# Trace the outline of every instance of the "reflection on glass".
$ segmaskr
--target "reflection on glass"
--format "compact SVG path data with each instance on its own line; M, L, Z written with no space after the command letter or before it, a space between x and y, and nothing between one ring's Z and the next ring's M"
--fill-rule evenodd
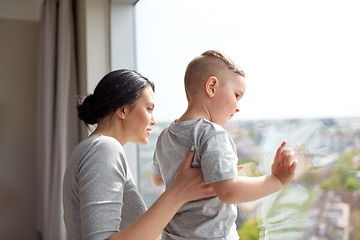
M360 239L360 119L349 118L347 119L296 120L286 120L230 121L225 127L233 138L238 150L239 163L244 165L243 169L239 171L239 175L256 176L269 173L275 152L282 140L286 140L288 144L294 151L299 162L295 178L291 183L282 190L258 201L238 204L239 212L237 222L239 236L243 239L293 239L331 240L344 239ZM164 189L153 185L149 175L149 168L158 135L169 122L158 123L152 134L148 145L139 147L140 191L148 207L154 202Z
M288 143L288 147L292 148L295 153L298 160L298 166L294 181L279 192L264 198L259 208L260 216L259 220L261 232L261 239L303 239L303 231L308 223L307 213L319 193L319 183L330 176L331 170L335 163L338 155L333 153L332 136L328 127L320 121L286 121L270 126L264 135L261 147L263 152L263 161L260 165L261 170L265 173L270 173L274 155L274 151L281 141L286 139Z

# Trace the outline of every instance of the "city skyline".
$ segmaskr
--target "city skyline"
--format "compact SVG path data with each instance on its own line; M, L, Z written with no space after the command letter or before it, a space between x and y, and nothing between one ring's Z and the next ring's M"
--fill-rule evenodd
M280 221L285 234L289 236L304 235L304 239L320 240L324 239L335 240L341 239L347 240L360 238L360 190L360 118L327 118L325 119L293 119L271 120L235 120L228 123L225 127L235 142L239 163L245 166L238 174L249 176L269 173L269 168L279 140L285 136L289 136L288 141L300 157L295 180L281 191L277 193L258 201L238 205L241 218L239 222L239 228L244 224L251 224L255 230L267 231L276 233L276 223ZM153 133L150 137L148 145L139 147L140 182L140 191L148 207L162 193L163 188L156 187L152 184L149 174L149 168L158 135L170 122L159 122ZM330 203L334 203L332 207L328 207ZM338 218L344 219L339 223ZM321 203L330 202L326 205Z

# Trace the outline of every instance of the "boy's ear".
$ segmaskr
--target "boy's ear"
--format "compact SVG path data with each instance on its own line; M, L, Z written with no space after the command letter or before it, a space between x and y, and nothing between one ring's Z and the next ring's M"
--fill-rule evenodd
M210 76L206 82L205 86L206 90L206 94L211 98L214 96L219 83L217 77L213 76L211 76L211 78Z

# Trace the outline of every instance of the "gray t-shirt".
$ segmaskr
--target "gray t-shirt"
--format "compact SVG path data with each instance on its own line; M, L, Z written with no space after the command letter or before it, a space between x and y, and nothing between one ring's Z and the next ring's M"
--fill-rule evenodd
M201 118L201 119L186 121L177 123L173 122L168 127L163 130L158 139L151 168L153 174L162 178L167 187L173 182L175 176L187 153L194 144L195 147L195 154L192 167L201 167L204 176L205 182L209 183L232 179L237 177L237 163L238 159L234 142L224 128L217 124L213 123ZM236 204L225 204L216 197L204 199L190 202L184 205L177 213L164 230L162 239L224 239L228 240L239 239L236 229L235 221L237 214Z
M68 240L74 240L87 239L92 240L107 239L115 233L127 227L146 211L145 205L136 188L121 144L114 138L101 135L93 135L84 140L74 149L72 154L64 176L63 189L64 219L67 231Z

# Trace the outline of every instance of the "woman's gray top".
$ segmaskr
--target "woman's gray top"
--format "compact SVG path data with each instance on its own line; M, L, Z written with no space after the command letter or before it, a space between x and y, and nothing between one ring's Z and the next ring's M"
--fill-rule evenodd
M107 239L113 234L127 227L146 211L146 207L136 188L129 168L127 162L125 153L120 143L114 138L101 135L93 135L84 140L74 149L72 154L64 176L63 190L64 219L66 227L68 240L88 239L91 240Z

